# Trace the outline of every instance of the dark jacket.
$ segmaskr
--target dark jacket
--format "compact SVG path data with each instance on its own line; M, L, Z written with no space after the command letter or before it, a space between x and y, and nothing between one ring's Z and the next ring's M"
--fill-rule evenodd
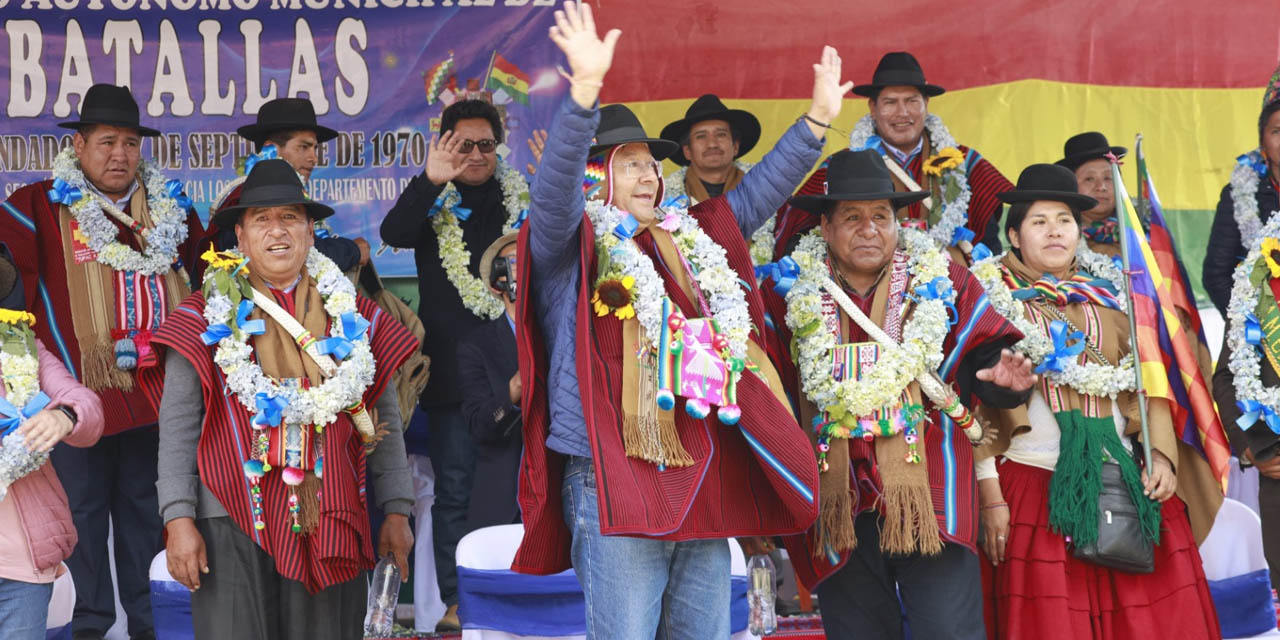
M1237 396L1234 385L1234 376L1229 367L1231 351L1225 340L1212 379L1212 391L1225 432L1228 437L1233 455L1243 458L1245 448L1251 449L1255 459L1262 460L1268 459L1277 453L1276 446L1280 443L1280 439L1260 420L1244 429L1237 422L1243 413L1237 405ZM1260 364L1260 380L1266 388L1280 386L1280 379L1267 357L1262 357Z
M440 255L437 237L427 213L445 188L434 184L422 172L412 179L381 223L381 236L384 243L393 247L414 249L420 296L418 314L424 325L423 352L431 358L432 371L457 372L456 354L459 342L474 328L486 322L465 307L459 294L446 276ZM478 278L480 258L488 245L502 234L508 214L502 203L503 196L498 179L493 178L478 187L455 183L461 197L460 207L471 209L470 218L460 223L464 244L470 254L469 272ZM456 406L462 400L459 385L454 375L432 375L421 397L420 404L425 408Z
M1234 217L1234 204L1229 183L1222 190L1212 226L1203 265L1202 284L1214 305L1225 319L1233 285L1232 277L1234 270L1247 254L1248 248L1243 245L1240 232ZM1272 214L1280 208L1280 200L1271 180L1261 180L1256 197L1258 204L1258 214L1265 224Z
M517 503L517 481L522 449L521 410L510 402L509 381L518 372L517 350L512 328L505 314L497 319L483 324L469 332L457 348L458 380L462 395L462 412L475 446L476 464L467 520L468 529L519 522L519 509Z

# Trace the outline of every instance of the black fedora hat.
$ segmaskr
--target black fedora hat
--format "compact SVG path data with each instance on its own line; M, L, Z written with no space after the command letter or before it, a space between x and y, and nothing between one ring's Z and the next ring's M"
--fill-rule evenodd
M996 194L998 199L1009 204L1046 200L1062 202L1075 207L1082 211L1091 209L1099 203L1096 199L1079 193L1076 178L1073 171L1061 165L1040 163L1028 166L1020 173L1015 190Z
M317 124L314 107L310 100L299 98L279 98L265 103L258 110L255 123L237 128L238 135L261 146L274 131L309 130L315 132L318 142L324 142L337 137L338 133L334 130Z
M873 97L882 89L889 86L908 86L917 87L925 97L932 97L944 94L945 88L927 82L922 68L913 55L907 52L891 52L885 54L878 63L870 84L856 85L852 90L855 94L867 97Z
M1109 153L1121 159L1127 152L1127 148L1119 146L1111 146L1105 136L1099 132L1084 132L1071 137L1064 144L1063 153L1064 157L1055 164L1074 170L1086 161L1098 158L1103 158Z
M244 182L239 201L235 204L221 208L213 216L211 222L221 228L232 228L237 222L241 214L250 207L267 207L299 204L304 206L307 214L313 221L329 217L335 213L329 206L309 199L293 167L283 159L270 159L256 163Z
M924 199L929 196L929 191L913 191L903 192L895 191L895 185L881 155L873 150L843 150L832 155L828 162L824 194L791 197L789 203L798 208L815 213L821 213L835 201L859 201L888 200L895 209Z
M612 104L600 108L600 120L589 152L592 156L610 147L631 143L647 143L654 158L660 161L672 155L678 148L677 144L669 140L649 137L639 120L629 108L621 104Z
M86 91L82 99L79 120L58 123L59 127L74 129L78 130L88 125L99 124L135 129L143 136L159 136L161 132L152 128L141 126L139 120L139 107L128 88L107 84L95 84Z
M662 129L660 137L680 144L695 124L709 120L722 120L727 122L732 130L738 135L739 147L735 159L749 152L757 143L761 134L761 126L759 120L748 111L737 109L728 109L715 94L705 94L697 99L688 109L683 119L672 122ZM677 165L686 166L690 163L681 153L675 153L669 159Z

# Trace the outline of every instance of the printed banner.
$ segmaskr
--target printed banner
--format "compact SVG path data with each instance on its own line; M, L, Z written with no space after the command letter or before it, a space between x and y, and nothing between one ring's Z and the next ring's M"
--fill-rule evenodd
M337 138L321 145L309 187L311 196L337 209L331 225L341 236L366 238L375 249L381 246L379 224L410 179L424 170L431 135L445 106L465 96L482 96L497 105L506 123L500 155L522 171L531 159L526 143L532 129L549 123L567 86L554 70L559 53L547 36L552 9L550 0L141 0L0 0L0 106L0 181L4 198L25 184L48 178L56 152L72 144L72 131L56 124L77 119L82 95L95 81L129 86L140 106L142 124L161 130L161 137L144 139L142 157L156 159L168 177L180 179L206 221L209 204L233 178L254 146L234 133L238 127L252 123L261 104L276 97L305 97L313 102L319 123L340 132ZM386 251L376 259L383 276L416 276L411 252Z

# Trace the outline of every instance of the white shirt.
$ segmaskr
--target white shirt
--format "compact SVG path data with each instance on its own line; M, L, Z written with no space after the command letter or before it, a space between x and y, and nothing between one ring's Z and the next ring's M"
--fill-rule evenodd
M130 200L134 194L140 187L138 180L131 181L129 188L123 197L117 200L106 195L90 181L86 178L85 183L89 189L93 192L122 210L128 205Z
M923 146L923 136L921 136L913 150L909 152L904 152L886 142L883 145L896 159L900 165L905 167L914 157L922 152Z
M1031 428L1013 437L1007 451L1003 454L1005 458L1026 465L1054 471L1058 459L1061 432L1049 406L1038 388L1033 394L1028 405L1028 416ZM1113 399L1110 403L1115 422L1116 430L1124 447L1132 454L1132 444L1124 434L1127 426L1127 420ZM978 480L998 477L995 458L990 457L975 463L976 476Z

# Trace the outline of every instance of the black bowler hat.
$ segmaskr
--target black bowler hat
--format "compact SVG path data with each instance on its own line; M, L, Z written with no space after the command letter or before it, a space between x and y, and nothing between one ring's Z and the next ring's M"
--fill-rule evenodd
M647 143L654 158L660 161L672 155L678 148L677 144L669 140L649 137L639 120L629 108L621 104L612 104L600 108L600 120L588 154L592 156L610 147L631 143Z
M856 85L852 90L855 94L867 97L875 97L881 89L890 86L908 86L917 87L925 97L934 97L944 93L945 89L940 86L927 83L922 68L913 55L907 52L890 52L883 56L877 66L870 84Z
M1079 193L1075 175L1072 170L1058 164L1041 164L1032 164L1024 169L1019 176L1015 190L996 194L998 199L1009 204L1047 200L1062 202L1083 211L1091 209L1099 203L1096 199Z
M260 146L264 144L271 134L278 131L309 130L315 132L318 142L324 142L337 137L338 133L334 130L317 124L314 108L310 100L299 98L279 98L265 103L259 108L255 123L243 126L237 129L238 135Z
M870 149L857 151L843 150L832 155L828 162L824 194L791 197L789 203L798 208L815 213L821 213L834 202L888 200L894 209L925 199L929 195L929 191L913 191L903 192L895 191L895 185L881 155Z
M58 123L59 127L79 130L87 125L100 124L135 129L143 136L160 136L161 132L152 128L141 126L139 120L139 108L128 88L107 84L95 84L89 88L82 98L79 120Z
M1085 132L1071 137L1064 143L1063 158L1055 163L1073 171L1087 161L1098 158L1104 158L1109 153L1121 159L1127 152L1127 148L1119 146L1110 146L1108 141L1102 133L1096 132Z
M705 94L696 100L687 110L684 118L671 123L663 128L660 137L680 144L695 124L709 120L722 120L727 122L739 139L739 148L735 159L749 152L757 143L761 134L761 125L754 115L744 110L728 109L715 94ZM677 153L668 158L679 166L687 166L690 162L681 154Z
M241 214L250 207L267 207L299 204L303 205L309 218L314 221L329 217L334 214L334 210L328 206L312 200L307 195L293 167L283 159L262 160L255 164L243 184L240 198L237 204L220 208L213 217L211 222L221 228L232 228L237 222Z

